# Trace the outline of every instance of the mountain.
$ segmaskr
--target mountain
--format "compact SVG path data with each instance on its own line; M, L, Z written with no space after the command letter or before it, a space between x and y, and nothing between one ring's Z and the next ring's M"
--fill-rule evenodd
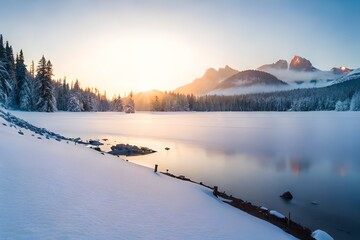
M321 87L329 85L332 81L340 77L346 72L348 68L340 68L338 69L334 68L329 71L323 71L318 69L314 67L310 61L305 58L295 55L292 59L290 63L288 69L285 65L284 60L280 60L274 64L270 64L264 65L258 68L258 70L262 70L275 76L279 79L293 85L301 87ZM278 66L284 66L281 68Z
M259 67L258 70L263 71L265 71L269 69L269 68L272 69L288 69L288 62L285 60L278 60L276 63L263 65L264 66Z
M335 74L342 74L346 73L345 74L350 72L354 70L352 69L350 69L346 67L334 67L330 70Z
M205 74L201 77L196 79L192 82L176 89L175 90L176 93L188 94L201 95L206 94L216 89L219 83L229 77L237 73L238 73L238 71L226 65L224 68L220 68L217 70L213 68L210 68L206 70Z
M291 61L289 67L290 70L301 71L315 71L318 70L314 67L313 67L312 63L308 60L299 56L295 55Z
M264 92L273 91L275 88L287 86L288 84L280 80L274 76L268 73L260 71L254 70L247 70L238 73L226 79L220 83L217 87L215 91L210 92L210 94L215 94L230 95L243 93Z
M314 67L310 61L305 58L295 55L290 62L289 66L287 60L278 60L277 62L260 66L260 67L256 69L262 71L281 70L289 70L306 72L310 72L317 71L318 69Z
M331 84L336 84L349 81L352 80L356 80L360 79L360 68L358 68L354 70L350 72L349 72L345 75L339 78L332 82L334 83Z
M138 93L133 96L136 104L136 110L149 110L153 109L156 103L155 98L160 103L159 107L173 111L177 111L180 109L196 109L195 102L195 96L212 95L226 95L230 96L237 95L275 92L299 89L304 89L321 88L344 82L353 79L359 78L360 73L359 69L353 70L345 67L333 68L328 71L323 71L314 67L310 61L302 57L296 55L292 59L289 65L286 60L279 60L275 63L263 65L256 70L246 70L240 72L226 65L225 67L217 70L213 68L207 69L203 76L190 83L178 88L172 92L151 91Z

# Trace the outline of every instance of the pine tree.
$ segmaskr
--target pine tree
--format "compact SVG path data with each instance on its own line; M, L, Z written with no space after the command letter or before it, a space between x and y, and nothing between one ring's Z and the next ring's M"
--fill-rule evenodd
M10 77L2 61L0 61L0 104L5 104L3 105L7 106L9 105L8 100L8 98L11 92L11 86L9 82Z
M67 106L67 111L76 112L81 112L83 109L83 105L80 99L79 92L78 92L73 89L72 89L69 95Z
M152 111L160 111L162 110L160 100L159 102L159 97L157 96L156 95L154 101L152 101Z
M3 42L3 38L1 34L0 35L0 62L4 63L3 64L3 67L5 67L4 64L6 64L6 60L7 61L5 48Z
M16 80L15 71L15 64L13 51L12 46L9 45L8 41L6 41L5 52L6 59L5 63L5 67L10 77L10 79L9 81L12 88L12 91L10 95L10 99L11 105L16 106L19 104L18 99L19 90L18 85Z
M31 93L31 88L30 79L26 69L26 67L24 63L24 58L22 50L21 49L19 56L16 57L16 65L15 67L16 79L18 90L15 94L15 101L19 103L19 107L21 110L30 111L31 109L32 104Z
M44 112L53 112L57 110L56 107L56 101L54 93L54 89L52 81L53 72L52 67L52 65L50 61L46 62L46 60L44 56L43 55L38 64L37 70L36 81L36 93L37 95L36 110Z
M83 104L81 90L80 85L78 80L76 80L71 90L70 91L67 103L67 111L75 112L79 112L84 110L84 106Z
M57 108L58 110L67 111L67 106L69 91L69 86L66 81L66 77L65 76L61 83L61 80L58 81L58 92L56 100L57 102Z
M350 110L353 111L360 111L360 91L357 91L353 96L350 103Z
M35 70L34 61L32 60L30 68L30 69L29 73L30 71L30 75L34 80L35 76Z
M0 103L5 104L7 107L8 103L8 99L12 89L11 86L11 80L8 72L6 68L7 59L6 56L6 51L4 47L2 35L0 33Z
M135 113L135 103L133 99L133 94L131 91L129 95L127 98L127 102L124 109L125 113Z
M122 112L123 110L123 103L121 98L119 94L118 96L114 96L114 97L111 104L112 105L111 110L112 111Z

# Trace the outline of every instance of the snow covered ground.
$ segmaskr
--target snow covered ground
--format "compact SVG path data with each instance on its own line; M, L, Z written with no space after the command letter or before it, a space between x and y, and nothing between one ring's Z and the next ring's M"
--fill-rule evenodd
M103 155L83 146L44 138L38 140L39 136L23 129L24 135L20 135L17 129L0 117L0 239L266 239L295 239L276 227L230 206L213 196L211 190L198 185L181 181L156 173L151 169L136 165L110 155Z

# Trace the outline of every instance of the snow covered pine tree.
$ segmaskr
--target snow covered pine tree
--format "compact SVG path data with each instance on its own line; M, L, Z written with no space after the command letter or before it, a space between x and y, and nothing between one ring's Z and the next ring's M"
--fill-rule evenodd
M16 57L16 71L15 69L16 76L16 80L18 88L17 97L16 95L16 100L19 104L19 108L22 110L26 111L30 111L32 107L32 101L30 81L24 62L24 58L22 50L21 49L19 56Z
M37 94L36 110L43 112L53 112L57 110L56 107L56 101L53 88L53 83L51 77L52 79L53 74L52 65L50 61L45 62L47 61L43 55L38 64L37 71L35 89L35 94Z

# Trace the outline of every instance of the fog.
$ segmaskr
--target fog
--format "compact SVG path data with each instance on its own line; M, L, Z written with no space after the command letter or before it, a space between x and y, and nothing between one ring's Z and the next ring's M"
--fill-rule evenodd
M337 75L330 71L315 71L311 72L299 71L290 70L270 69L270 68L265 72L267 72L275 76L279 79L283 81L288 83L292 83L296 81L306 81L317 80L325 83L329 80L333 80L337 78L341 77L341 75Z

